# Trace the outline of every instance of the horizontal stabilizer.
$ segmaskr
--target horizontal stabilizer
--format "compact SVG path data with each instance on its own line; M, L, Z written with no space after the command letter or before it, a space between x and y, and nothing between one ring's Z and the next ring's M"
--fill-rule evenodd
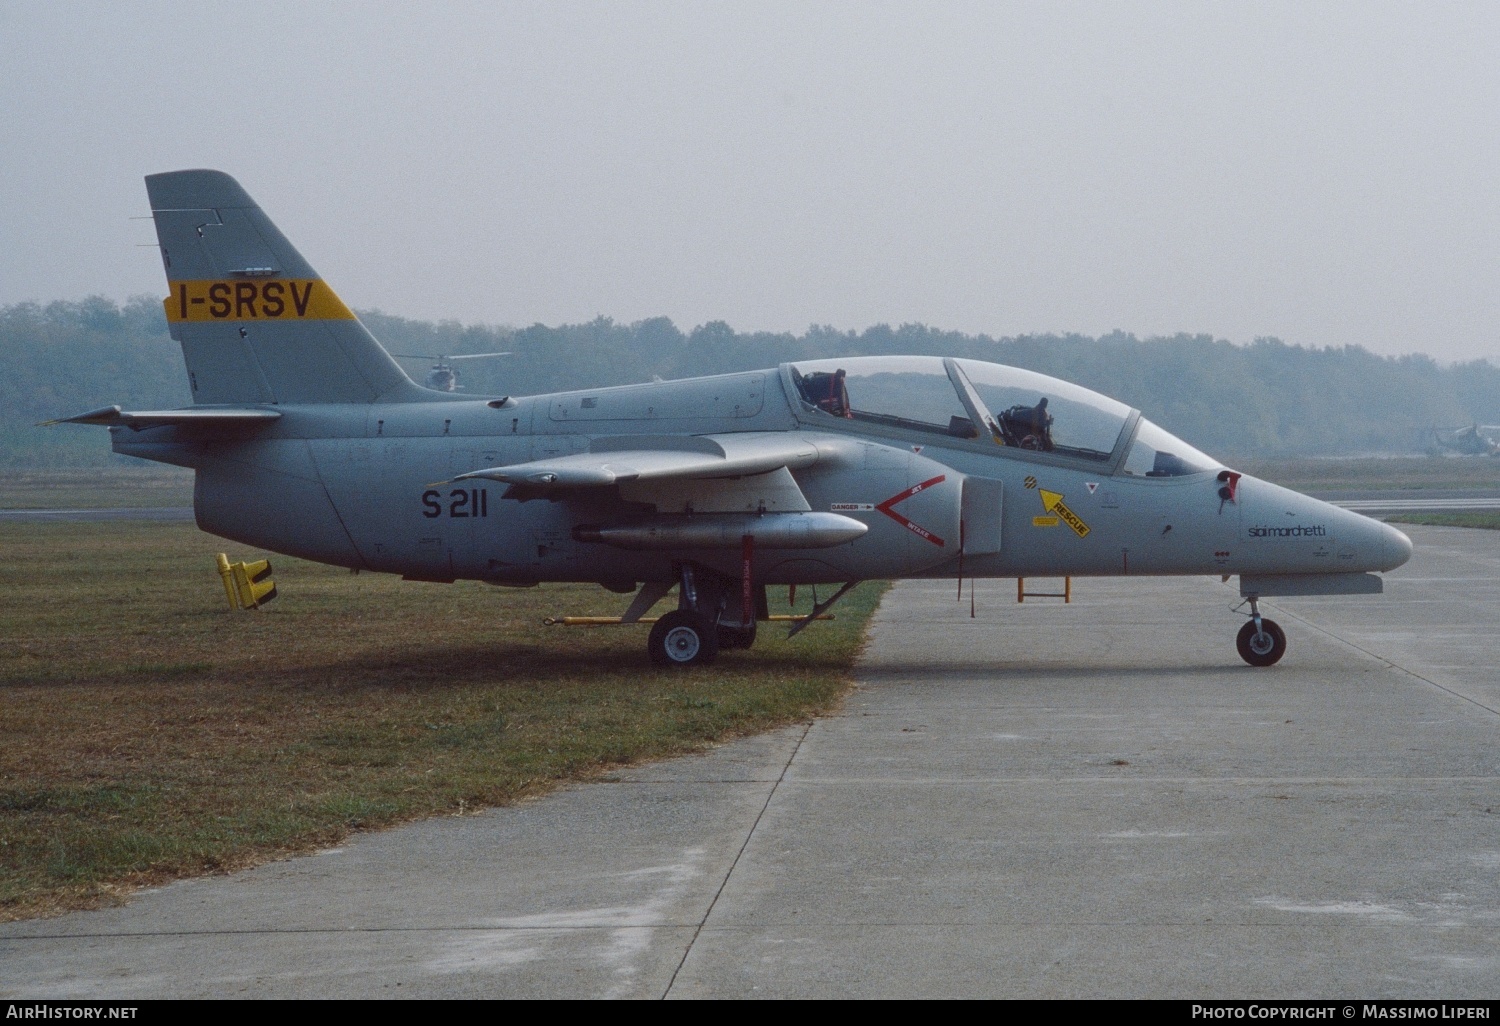
M789 432L732 434L713 436L660 436L600 439L594 446L596 451L468 472L457 477L455 481L479 478L542 489L600 487L638 481L735 477L769 473L784 468L800 468L814 463L819 458L815 445Z
M162 411L123 411L120 406L114 405L76 416L46 421L41 426L69 423L111 427L127 427L137 430L165 425L246 426L268 423L282 417L278 411L254 408L192 408Z

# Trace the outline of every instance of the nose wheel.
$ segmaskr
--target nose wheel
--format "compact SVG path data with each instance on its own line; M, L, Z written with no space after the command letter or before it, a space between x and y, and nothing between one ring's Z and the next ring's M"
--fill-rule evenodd
M1250 599L1251 616L1238 633L1236 642L1238 652L1245 662L1252 666L1263 667L1273 665L1279 661L1286 651L1287 641L1283 631L1277 623L1260 615L1255 599Z

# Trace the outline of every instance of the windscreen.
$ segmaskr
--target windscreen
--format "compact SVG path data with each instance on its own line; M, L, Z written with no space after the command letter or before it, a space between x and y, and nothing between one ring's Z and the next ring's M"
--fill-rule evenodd
M1222 464L1177 438L1153 423L1142 418L1129 452L1119 472L1125 475L1162 478L1184 476L1219 468Z

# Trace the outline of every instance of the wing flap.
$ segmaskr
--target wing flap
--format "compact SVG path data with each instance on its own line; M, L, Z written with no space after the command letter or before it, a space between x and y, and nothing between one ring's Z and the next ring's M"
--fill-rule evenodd
M658 480L739 477L810 465L818 459L817 447L795 434L778 432L695 436L649 436L615 437L597 440L591 452L473 471L458 476L455 481L479 478L543 489L594 487Z

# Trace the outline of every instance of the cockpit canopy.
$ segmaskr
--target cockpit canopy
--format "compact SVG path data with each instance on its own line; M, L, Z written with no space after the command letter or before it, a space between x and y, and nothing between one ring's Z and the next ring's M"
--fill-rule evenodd
M1110 459L1133 412L1128 406L1085 388L1032 371L974 360L908 356L877 356L800 362L790 366L791 377L806 405L828 416L961 439L989 439L996 444L1099 463ZM1151 477L1181 476L1219 467L1219 463L1142 418L1130 449L1118 473Z

